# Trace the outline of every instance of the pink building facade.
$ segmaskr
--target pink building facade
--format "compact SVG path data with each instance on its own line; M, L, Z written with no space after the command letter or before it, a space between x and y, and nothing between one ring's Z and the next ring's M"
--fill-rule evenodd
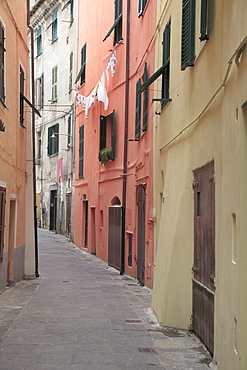
M106 0L87 6L86 2L80 2L79 13L78 74L76 80L75 172L74 223L74 243L79 247L93 253L121 272L137 278L142 284L152 287L153 279L153 244L154 235L153 208L153 108L152 102L153 94L151 89L141 89L146 81L154 72L156 9L156 1L139 1L137 6L136 2L118 0L114 1Z

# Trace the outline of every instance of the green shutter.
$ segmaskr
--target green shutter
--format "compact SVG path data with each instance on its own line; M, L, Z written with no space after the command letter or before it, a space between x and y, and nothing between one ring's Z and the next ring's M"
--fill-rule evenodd
M72 117L70 114L68 117L68 139L67 144L69 147L71 140L71 125Z
M49 127L48 130L48 149L47 147L48 151L48 156L52 155L52 137L51 139L52 133L52 127Z
M144 90L143 107L143 131L145 131L147 130L148 122L148 89L146 89ZM145 63L144 70L143 78L144 84L147 81L148 77L147 67L147 63Z
M140 126L141 108L141 94L139 94L139 92L141 85L141 81L140 78L136 84L136 110L135 127L135 137L136 139L140 138Z
M84 174L84 125L81 125L79 129L79 178L83 178Z
M184 70L189 66L193 66L195 58L195 0L182 0L182 34L181 57L181 69Z
M209 38L207 34L207 27L208 9L208 0L201 0L201 18L200 33L201 35L199 39L202 41L208 40Z
M53 154L55 154L59 152L59 136L60 135L55 135L55 147L54 151L55 150ZM59 133L59 126L58 122L55 126L54 124L54 133L58 133L57 134Z
M115 111L113 111L111 115L112 123L112 132L111 130L112 136L111 140L112 148L112 154L111 159L114 160L115 158Z
M163 35L163 65L166 65L162 75L162 99L169 99L170 71L170 37L171 21L169 21L166 26ZM168 102L169 101L166 100L162 101L161 105L162 109Z
M82 85L85 81L85 76L86 60L86 45L85 43L81 50L81 67L79 72L76 78L75 83L76 83L81 79L80 85L81 83Z
M70 53L69 68L69 90L73 89L72 88L72 79L73 63L73 52Z

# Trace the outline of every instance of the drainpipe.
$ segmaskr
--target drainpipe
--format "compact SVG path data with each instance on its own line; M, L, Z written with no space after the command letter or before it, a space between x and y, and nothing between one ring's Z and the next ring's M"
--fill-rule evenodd
M34 230L35 252L35 278L39 277L38 266L38 247L37 224L37 215L36 192L36 176L35 153L35 113L33 109L32 110L32 143L33 155L32 153L33 159L33 196L34 218ZM35 104L34 89L34 32L32 27L30 24L30 0L27 0L27 16L28 14L27 21L27 25L30 31L31 39L31 88L32 90L31 101L33 105Z
M126 199L127 177L127 161L128 139L128 124L129 102L129 76L130 44L130 4L130 0L127 0L127 8L126 15L127 13L126 26L126 73L125 82L126 80L125 89L125 115L124 138L124 146L123 169L123 176L122 199L122 207L123 211L122 220L122 239L121 260L121 267L120 274L124 273L125 266L124 262L125 256L125 235L126 213Z

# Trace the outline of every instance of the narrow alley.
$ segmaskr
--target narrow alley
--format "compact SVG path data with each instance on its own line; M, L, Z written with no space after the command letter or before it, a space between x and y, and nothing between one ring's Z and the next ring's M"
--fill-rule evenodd
M96 257L82 251L69 242L65 237L46 230L39 230L40 277L35 280L21 281L0 296L0 370L83 369L169 369L192 370L197 369L206 370L209 356L197 338L184 331L162 328L158 325L150 308L151 302L151 290L138 284L136 280L118 272Z

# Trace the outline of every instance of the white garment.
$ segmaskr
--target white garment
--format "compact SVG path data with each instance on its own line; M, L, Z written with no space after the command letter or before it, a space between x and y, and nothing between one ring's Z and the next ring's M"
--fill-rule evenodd
M106 110L108 109L108 105L109 101L107 93L105 86L105 74L104 71L100 79L98 84L98 88L97 92L98 100L103 102L104 104L104 110Z
M116 57L116 50L114 50L111 57L109 61L105 72L106 72L106 77L108 82L109 80L109 68L111 68L111 72L113 77L115 73L115 68L114 68L117 62Z

